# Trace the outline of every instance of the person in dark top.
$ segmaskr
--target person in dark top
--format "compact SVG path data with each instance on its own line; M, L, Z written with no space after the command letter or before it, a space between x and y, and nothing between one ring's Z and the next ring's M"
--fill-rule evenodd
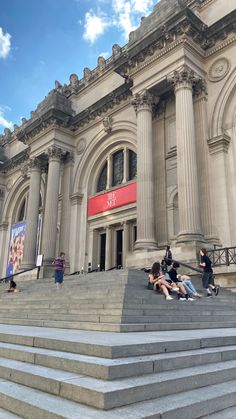
M169 245L166 246L166 250L165 254L164 259L166 262L167 266L170 266L172 263L172 253Z
M184 297L184 299L188 300L193 301L194 299L190 297L190 296L186 290L186 289L183 282L179 280L179 276L177 274L177 268L179 267L179 263L175 262L174 261L171 265L170 269L168 272L170 278L172 282L174 282L179 289L179 291L178 298L181 299Z
M214 277L212 267L212 263L208 256L206 254L207 252L205 248L201 248L200 253L200 255L201 259L200 264L204 269L202 280L203 288L206 289L207 293L206 297L212 297L212 291L214 292L216 296L218 295L219 291L219 286L215 285L214 281Z

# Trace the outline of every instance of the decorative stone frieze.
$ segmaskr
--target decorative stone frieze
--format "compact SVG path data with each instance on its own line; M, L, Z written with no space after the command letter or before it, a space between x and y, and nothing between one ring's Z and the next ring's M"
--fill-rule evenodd
M107 116L103 119L103 123L104 131L109 134L110 132L111 134L112 128L113 120L111 116Z
M229 145L231 140L230 137L225 134L223 134L212 138L208 139L208 143L210 154L225 153L229 152L228 151Z
M208 76L209 80L213 82L217 82L223 79L228 73L230 69L230 63L228 59L224 57L222 57L214 61L209 70Z

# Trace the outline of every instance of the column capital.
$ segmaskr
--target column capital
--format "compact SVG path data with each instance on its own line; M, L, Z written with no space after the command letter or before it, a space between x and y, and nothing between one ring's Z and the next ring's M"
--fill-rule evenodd
M183 65L182 67L176 70L170 75L169 74L168 80L174 85L175 91L180 88L190 88L192 89L194 83L196 83L196 77L194 72L191 68L186 65Z
M195 84L194 82L193 90L194 98L197 99L206 99L208 94L207 89L207 87L206 80L201 78L198 80L196 80Z
M144 89L144 90L138 93L134 94L132 98L131 99L131 103L133 106L135 110L135 112L137 112L141 110L148 110L152 112L152 109L154 105L158 103L158 98L154 96L146 89Z
M70 196L71 204L74 205L81 205L82 203L83 198L83 194L78 192L79 193L75 193Z
M228 151L229 146L231 138L225 134L224 134L208 139L208 143L210 154L223 153L227 153Z
M64 155L64 151L60 148L56 146L52 145L54 146L49 147L47 151L47 156L48 154L49 161L56 160L56 161L60 161L63 155Z
M38 157L31 157L29 160L29 161L28 165L32 172L32 170L41 170L42 166L42 162L40 158Z

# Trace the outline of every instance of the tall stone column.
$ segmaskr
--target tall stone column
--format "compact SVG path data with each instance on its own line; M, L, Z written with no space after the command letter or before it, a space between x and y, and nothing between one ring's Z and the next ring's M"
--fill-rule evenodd
M176 100L176 132L177 154L177 167L178 189L180 231L178 235L178 242L203 241L200 219L200 206L198 186L198 177L196 153L196 144L194 118L192 87L194 79L193 71L186 66L180 70L174 72L174 80Z
M42 252L44 255L44 267L51 266L52 262L55 257L56 247L57 228L58 214L58 200L59 196L60 174L60 166L61 162L62 150L55 146L53 146L48 149L49 164L48 171L46 198L43 229L42 246ZM51 270L49 268L49 273Z
M61 194L62 194L61 216L60 235L59 247L61 251L65 252L66 266L69 266L69 254L70 232L70 222L71 204L70 200L71 192L71 173L74 160L73 158L73 154L67 154L64 161L63 160L64 166L62 180Z
M204 80L199 80L194 89L195 96L194 99L194 111L196 128L196 148L198 172L199 188L199 193L201 213L200 212L202 230L205 238L208 242L215 244L220 243L215 230L214 223L213 203L212 192L210 185L210 164L208 143L207 142L209 138L208 131L207 104L207 99L206 84Z
M135 244L135 250L153 250L157 248L155 236L154 198L154 180L153 157L152 113L153 99L152 95L146 90L134 95L131 102L135 109L137 117L137 240Z
M109 225L106 229L106 246L105 263L105 270L110 270L108 269L112 268L112 234L113 230Z
M36 260L36 246L38 227L38 221L40 198L41 174L41 162L39 158L35 157L30 159L29 165L30 171L30 179L29 194L27 210L26 219L26 233L24 247L24 252L22 265L22 269L29 269L35 266Z

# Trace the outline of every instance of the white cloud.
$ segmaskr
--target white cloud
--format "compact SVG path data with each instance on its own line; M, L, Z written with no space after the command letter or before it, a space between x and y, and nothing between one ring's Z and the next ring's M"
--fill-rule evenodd
M4 114L8 111L11 111L11 108L9 106L1 105L0 106L0 126L2 126L4 128L8 128L12 129L13 128L13 124L12 122L7 120Z
M100 15L95 15L94 11L90 9L90 11L86 13L85 18L85 26L84 24L85 31L83 35L83 36L85 40L91 42L89 43L94 43L95 41L99 36L103 34L106 28L109 24L106 19L105 15L98 16Z
M7 32L4 34L2 29L0 26L0 58L7 58L8 54L9 55L11 47L11 35L8 33Z
M102 52L98 55L104 57L106 59L110 57L111 53L107 51L106 52Z
M154 0L108 0L97 0L97 5L99 2L99 10L96 14L92 9L85 14L84 36L83 34L84 39L92 43L94 43L98 37L104 33L108 27L116 27L121 32L125 41L128 41L129 33L134 30L139 26L141 17L148 15L152 11Z

